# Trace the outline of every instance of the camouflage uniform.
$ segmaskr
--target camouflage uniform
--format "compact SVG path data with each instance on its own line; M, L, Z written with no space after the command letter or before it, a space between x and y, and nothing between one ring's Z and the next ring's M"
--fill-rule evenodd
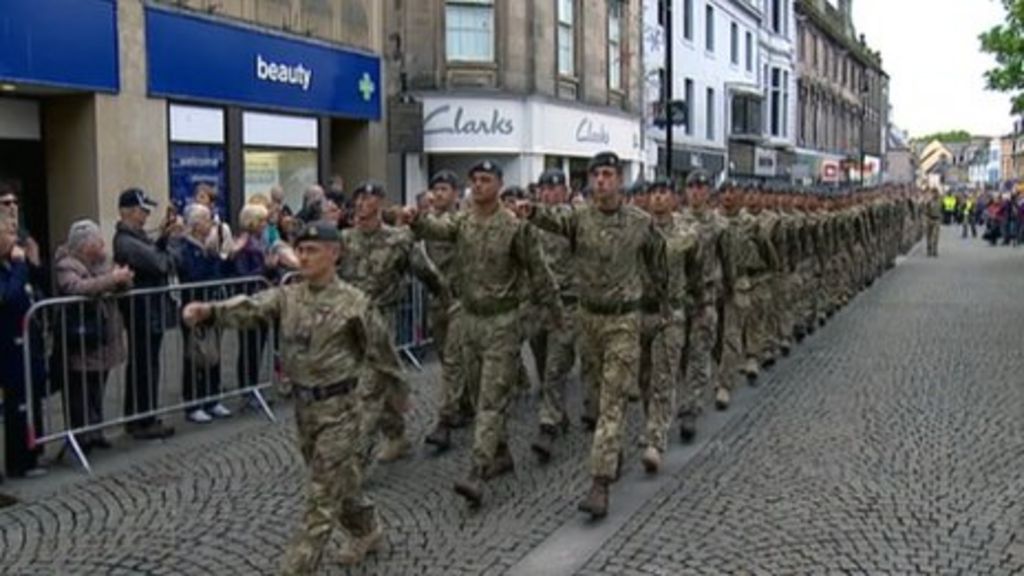
M578 286L580 292L579 341L584 382L599 382L599 415L591 452L590 468L593 478L608 482L617 477L624 430L628 388L638 379L640 319L638 312L643 294L642 273L650 274L655 301L664 302L666 290L665 242L647 214L632 206L622 205L613 212L605 212L592 205L583 205L568 211L553 210L545 207L535 207L529 220L542 229L565 236L575 249Z
M666 319L659 301L648 296L644 301L641 338L641 358L639 372L639 382L646 418L643 444L664 453L668 445L668 431L672 423L678 388L680 384L680 364L686 340L687 312L691 304L688 297L690 279L696 277L697 232L689 221L680 214L670 214L663 218L655 217L655 225L664 237L668 275L667 291L672 315ZM658 290L650 285L649 275L645 274L645 294L656 295Z
M759 269L750 269L749 276L753 287L752 294L752 305L753 311L749 338L751 350L747 352L748 364L748 373L755 372L761 364L771 362L781 346L778 336L780 332L780 313L774 299L782 273L782 266L772 239L779 231L781 224L781 216L773 210L762 210L754 216L755 225L751 229L752 240L758 251L764 266Z
M385 320L392 343L396 338L399 300L407 286L406 276L410 271L423 281L434 294L441 295L441 300L447 300L447 290L440 274L408 229L381 225L374 229L348 228L342 232L343 257L338 268L339 277L364 292ZM360 392L364 408L362 429L365 437L364 454L369 459L378 429L392 442L405 442L405 425L403 415L393 408L399 403L395 390L387 390L387 382L371 375L360 382Z
M732 391L738 374L756 375L756 368L750 373L751 364L756 364L755 331L753 313L755 287L751 280L751 273L758 274L767 267L757 244L757 223L753 215L741 209L736 215L729 217L729 226L726 236L724 253L727 294L721 320L721 354L719 376L719 388Z
M719 317L718 308L723 292L723 241L728 224L718 212L711 209L688 211L683 214L695 229L697 238L696 271L693 278L693 306L690 314L686 353L684 387L679 399L679 415L699 415L702 410L703 399L715 389L718 349Z
M522 282L529 281L538 300L550 304L556 317L562 315L555 282L528 224L520 221L511 213L501 208L489 215L480 215L472 211L460 213L447 220L421 215L412 224L413 231L423 239L454 242L457 289L464 309L460 323L463 367L466 382L479 385L473 447L473 476L486 480L494 473L498 457L510 461L505 428L506 409L516 385L515 380L520 359L521 330L519 324L520 288Z
M569 240L563 236L540 230L537 235L547 262L559 288L566 315L558 326L549 319L542 320L542 328L530 341L532 352L539 359L538 366L541 383L539 425L550 430L565 426L568 421L564 399L568 377L576 359L576 309L578 302L578 295L575 284L575 274L572 250ZM567 205L553 209L566 213L572 210ZM596 408L594 414L596 422Z
M405 386L400 365L382 320L368 299L358 290L338 279L327 286L315 289L304 283L269 289L250 297L240 296L212 306L214 323L230 327L244 328L254 326L260 321L279 320L282 363L296 397L295 409L300 451L311 473L304 524L285 554L283 569L286 574L309 574L316 571L333 529L337 525L351 538L363 538L380 529L373 503L362 494L362 468L360 456L360 400L354 392L357 377L369 370L393 387L401 389Z

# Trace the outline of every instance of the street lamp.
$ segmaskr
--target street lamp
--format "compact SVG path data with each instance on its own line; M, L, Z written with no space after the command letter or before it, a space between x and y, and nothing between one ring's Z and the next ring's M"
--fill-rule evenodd
M862 75L860 88L861 102L860 144L859 170L860 178L860 185L863 189L865 181L865 127L867 112L867 100L870 90L867 74L867 68Z

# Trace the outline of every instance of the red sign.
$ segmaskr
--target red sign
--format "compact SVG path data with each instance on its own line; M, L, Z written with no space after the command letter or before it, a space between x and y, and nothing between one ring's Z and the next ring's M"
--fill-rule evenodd
M821 178L822 182L835 183L839 181L840 167L838 161L823 161L821 165Z

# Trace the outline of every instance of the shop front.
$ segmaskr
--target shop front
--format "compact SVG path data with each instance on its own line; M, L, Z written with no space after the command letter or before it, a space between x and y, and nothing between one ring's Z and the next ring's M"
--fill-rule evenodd
M80 192L81 188L67 188L62 174L72 167L90 162L91 152L73 132L56 122L68 111L68 104L87 100L97 93L117 93L119 88L116 10L113 0L38 0L31 2L5 2L0 10L0 182L15 189L21 197L23 224L48 253L50 245L49 207L53 205L81 202L71 190ZM90 181L79 184L89 188ZM53 230L58 237L63 231Z
M145 8L149 97L167 99L170 196L174 205L183 206L202 182L219 189L223 213L234 217L239 207L254 194L268 194L275 187L282 188L288 205L298 210L305 189L316 182L327 182L334 172L345 172L346 156L363 156L370 143L352 134L366 131L364 125L381 120L381 67L379 57L170 9L152 6Z
M639 119L598 110L564 105L537 98L486 98L466 96L446 97L428 94L421 96L423 104L423 154L407 162L407 188L422 189L432 173L449 168L464 177L472 165L486 157L502 164L506 184L525 186L534 181L545 168L557 167L569 174L572 185L577 188L585 184L587 162L596 153L609 150L618 153L626 165L624 178L635 178L641 160Z

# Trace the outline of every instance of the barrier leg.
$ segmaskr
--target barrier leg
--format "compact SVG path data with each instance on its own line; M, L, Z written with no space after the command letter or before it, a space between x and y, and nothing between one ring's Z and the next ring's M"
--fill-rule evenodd
M422 371L422 364L413 352L410 347L402 347L400 350L402 354L413 367L418 371Z
M261 390L257 389L253 389L252 393L260 405L264 413L270 421L275 423L277 422L276 417L263 396Z
M89 462L76 438L74 434L69 432L66 437L67 443L70 445L72 450L83 467L90 476L93 474Z

